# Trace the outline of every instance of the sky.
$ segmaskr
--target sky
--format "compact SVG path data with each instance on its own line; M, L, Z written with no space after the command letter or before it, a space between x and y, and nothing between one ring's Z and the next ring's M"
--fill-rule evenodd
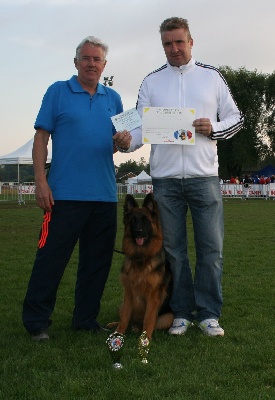
M56 81L70 79L76 72L73 62L77 45L88 35L96 36L109 45L108 61L102 76L101 84L104 76L114 76L114 88L121 96L125 110L135 107L139 87L146 75L164 64L166 60L160 41L159 27L164 19L174 16L188 19L191 33L194 41L193 55L196 60L217 67L226 65L234 69L245 68L250 71L255 71L270 74L275 70L275 0L101 0L0 0L0 46L2 62L0 68L0 156L8 154L25 144L35 133L33 126L44 94L50 84ZM129 154L114 154L115 165L131 160L138 162L142 157L149 162L150 145L144 145L141 149Z

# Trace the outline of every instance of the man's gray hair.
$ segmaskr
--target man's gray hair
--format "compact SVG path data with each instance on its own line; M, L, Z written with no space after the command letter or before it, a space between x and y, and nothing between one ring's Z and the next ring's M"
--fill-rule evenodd
M78 46L77 45L76 52L76 57L75 57L78 61L80 54L81 48L82 48L84 44L89 43L92 45L97 46L102 48L104 53L104 58L106 58L108 51L108 45L104 43L99 39L93 36L89 36L85 38L84 38Z

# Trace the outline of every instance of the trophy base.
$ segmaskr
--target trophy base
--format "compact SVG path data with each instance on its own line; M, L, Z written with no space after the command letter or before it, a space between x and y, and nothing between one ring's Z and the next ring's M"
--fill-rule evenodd
M122 369L123 367L121 363L117 362L113 364L113 368L116 369Z

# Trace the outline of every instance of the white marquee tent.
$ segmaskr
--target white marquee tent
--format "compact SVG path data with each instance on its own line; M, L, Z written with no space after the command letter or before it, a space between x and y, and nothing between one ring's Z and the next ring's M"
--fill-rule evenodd
M17 165L18 167L18 183L20 183L20 165L28 165L33 164L32 155L33 142L34 138L32 138L22 146L16 150L8 154L1 156L0 157L0 165ZM52 153L51 149L51 145L49 145L48 150L48 154L47 163L51 162L51 157Z
M151 183L152 181L152 179L150 175L148 175L144 170L137 176L132 178L128 178L127 182L129 183L127 184L138 184Z

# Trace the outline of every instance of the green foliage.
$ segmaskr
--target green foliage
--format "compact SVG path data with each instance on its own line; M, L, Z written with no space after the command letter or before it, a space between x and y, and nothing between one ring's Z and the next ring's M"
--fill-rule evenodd
M268 116L267 117L267 121L268 129L267 133L271 143L271 150L274 155L275 151L275 70L272 74L267 77L266 84L266 99L267 107L269 108L270 112Z
M275 166L275 152L273 156L267 156L266 158L259 162L258 167L259 170L267 166L267 165L271 165Z
M274 277L274 240L275 220L270 216L274 214L275 202L270 200L249 200L229 199L224 201L225 226L224 273L223 283L224 307L220 322L225 330L225 338L210 338L203 335L196 326L189 329L185 336L173 337L163 332L156 332L151 346L148 365L142 365L138 357L137 344L137 333L127 332L123 359L124 369L117 371L112 368L105 341L106 334L90 335L84 332L73 332L70 328L73 305L78 251L77 247L61 281L48 343L35 343L30 340L21 323L22 304L31 270L43 213L33 202L20 207L15 203L0 203L1 281L1 300L0 304L1 332L0 398L4 400L88 400L92 399L143 400L171 399L178 400L233 399L244 400L275 399L274 376L274 325L273 321L274 307L273 295ZM123 258L122 254L114 253L112 267L102 302L99 322L104 325L117 319L117 310L122 298L119 274ZM123 230L122 222L122 203L119 203L118 231L116 249L120 250ZM189 214L188 224L190 257L193 265L195 256L192 238L192 222Z
M0 181L5 182L17 182L18 178L18 165L4 165L4 166L0 168ZM34 175L33 165L21 165L19 166L20 170L20 183L33 181Z
M148 163L147 165L145 158L143 157L142 156L139 162L137 162L131 159L123 163L121 163L118 169L118 172L131 172L136 175L140 174L144 169L149 175L149 170L150 168Z
M274 123L275 101L275 91L272 92L275 79L274 74L270 75L265 74L254 71L249 71L244 68L238 70L234 70L227 66L219 68L227 81L239 108L244 115L244 125L242 130L231 139L224 141L218 141L218 147L220 170L220 175L226 177L233 175L240 176L244 167L252 169L256 166L260 160L271 154L271 141L274 134L275 127Z

